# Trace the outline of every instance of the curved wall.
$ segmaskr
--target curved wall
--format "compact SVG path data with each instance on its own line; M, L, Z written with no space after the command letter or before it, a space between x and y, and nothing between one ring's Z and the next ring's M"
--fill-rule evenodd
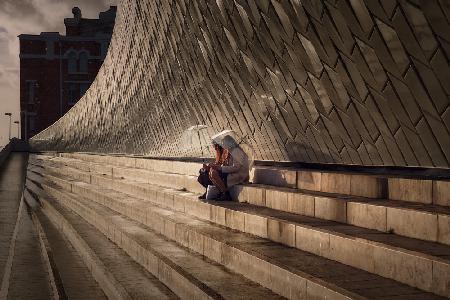
M33 138L31 142L36 149L126 153L159 156L182 156L186 154L179 144L184 131L192 125L207 124L216 130L233 129L250 139L258 159L264 160L376 165L449 167L450 157L449 59L450 53L450 2L445 0L391 0L387 1L359 0L234 0L124 0L120 3L115 31L106 60L94 83L78 104L56 123Z

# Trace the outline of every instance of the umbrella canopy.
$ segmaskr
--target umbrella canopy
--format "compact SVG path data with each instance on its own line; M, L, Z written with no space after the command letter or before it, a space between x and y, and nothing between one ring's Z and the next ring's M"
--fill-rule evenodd
M182 135L180 148L183 152L185 156L198 157L210 157L211 155L209 148L211 141L210 136L211 128L206 125L194 125L185 130Z

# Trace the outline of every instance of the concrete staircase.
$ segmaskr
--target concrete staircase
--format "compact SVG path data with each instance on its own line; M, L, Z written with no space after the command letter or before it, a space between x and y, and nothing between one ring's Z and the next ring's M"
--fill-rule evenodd
M0 299L48 299L53 296L52 275L49 271L45 260L41 258L40 244L41 239L34 227L32 219L28 212L27 206L22 198L27 162L27 155L22 153L7 153L1 161L0 170Z
M52 226L70 242L106 295L111 298L234 298L347 299L431 299L450 296L450 182L369 175L258 167L252 173L252 184L240 186L233 190L234 202L199 201L196 196L203 191L196 181L199 164L186 162L133 157L62 153L30 156L27 177L27 199L39 201L42 207L36 214L47 233ZM105 253L106 249L113 249L118 263L111 262L112 253Z

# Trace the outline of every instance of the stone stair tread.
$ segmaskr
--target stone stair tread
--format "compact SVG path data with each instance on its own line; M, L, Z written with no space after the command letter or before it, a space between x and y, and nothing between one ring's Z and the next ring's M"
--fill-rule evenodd
M330 231L336 234L341 234L364 239L374 242L378 242L407 250L414 251L434 256L440 256L444 257L450 255L450 246L434 242L426 241L379 231L333 221L316 218L278 210L271 208L259 206L247 203L240 203L233 201L214 201L200 201L209 204L260 216L264 216L270 218L276 218L298 225L305 225L324 230ZM158 187L148 183L141 183L128 179L124 179L120 181L152 188ZM175 194L178 191L164 187L165 191L170 191ZM193 194L191 198L197 202L197 195Z
M278 299L282 297L272 293L272 292L246 279L242 276L226 269L222 266L206 259L201 255L191 252L179 246L174 242L165 239L145 226L127 218L119 213L99 204L74 194L70 193L66 194L94 210L99 214L108 219L113 219L115 223L120 223L126 231L143 245L150 247L158 252L158 254L166 257L182 270L187 271L194 277L205 284L225 298L240 299L243 290L229 288L233 286L242 285L246 285L245 298L250 299L257 299L263 297L267 299Z
M269 260L275 264L294 273L306 273L312 276L320 278L326 281L351 291L360 293L364 296L368 296L363 289L361 284L352 287L352 281L344 280L341 278L349 276L354 279L359 279L363 278L366 283L369 290L376 286L385 287L392 286L399 290L406 287L407 293L422 293L431 300L434 296L404 285L393 280L384 278L350 266L293 248L261 238L223 228L214 224L209 224L205 221L196 221L196 230L226 241L226 243L240 249L244 250L261 259ZM82 182L71 180L75 184L79 184L89 188L97 190L103 194L107 194L118 199L133 198L133 197L121 192L107 189ZM158 208L162 211L170 211L165 214L172 218L177 215L176 219L179 221L192 218L166 208ZM230 206L241 205L238 203L223 203ZM141 205L149 207L153 204L146 203ZM143 203L141 199L136 199L135 201ZM391 292L387 292L386 296L389 296ZM373 281L373 284L368 283L367 281Z
M243 212L255 214L262 216L277 218L297 225L304 225L328 231L334 234L340 234L368 240L368 241L382 243L391 246L435 256L441 256L450 255L450 246L434 242L426 241L378 231L348 224L344 224L312 217L302 216L288 212L284 212L269 208L261 208L251 204L236 205L228 206L219 202L210 202L214 205L222 206L239 210Z
M446 259L450 254L450 246L439 243L401 236L396 234L382 232L375 230L318 218L300 215L294 213L286 212L270 208L247 203L240 203L232 201L202 201L202 202L250 214L279 219L297 225L305 225L320 230L325 230L333 234L350 236L354 238L359 238L364 239L370 242L381 243L393 247L416 252L422 254L434 256ZM138 182L130 179L120 179L120 181L130 184L142 187L146 187L150 189L161 188L172 193L176 193L180 191L151 184ZM197 195L193 193L189 193L193 201L197 201Z
M381 232L373 229L369 229L348 224L301 215L246 203L240 203L232 201L201 201L201 202L259 216L263 216L269 218L276 218L292 224L306 226L319 230L324 230L332 234L343 235L366 240L369 242L385 244L387 246L394 247L404 251L413 251L420 255L428 255L438 257L445 260L450 256L450 246L434 242L426 241L398 235L390 233ZM120 179L120 181L143 187L147 187L150 189L161 188L172 193L180 192L173 189L157 186L149 183L143 183L128 179ZM193 201L197 201L197 195L193 193L189 193Z
M423 212L436 213L450 215L450 207L433 204L429 204L423 203L406 201L398 200L394 200L375 198L370 198L359 196L341 194L322 192L315 191L302 189L283 187L274 186L262 184L257 184L249 183L242 186L250 187L263 188L269 190L283 191L287 192L296 193L313 196L333 198L339 200L347 202L352 202L365 203L371 205L415 210L419 210Z
M423 213L450 215L450 207L437 205L412 202L398 200L378 199L366 198L362 197L328 193L282 187L259 184L245 184L242 186L261 188L279 191L284 191L307 195L316 196L329 197L348 202L362 203L375 206L396 208L403 209L408 209L414 211L419 211ZM257 207L258 211L263 211L262 209L266 208L270 211L272 216L276 216L277 211L287 219L291 218L295 220L296 216L300 216L305 217L305 221L310 217L261 206L259 206L247 203L238 203L233 201L230 205L236 205L236 206L248 204L252 207ZM125 182L132 184L138 184L142 186L154 187L157 186L170 190L174 190L172 188L159 185L131 179L119 179ZM313 223L323 221L327 224L333 220L327 220L311 217L314 219ZM108 175L96 173L96 175L116 180L120 180L117 178L112 178ZM192 194L192 198L198 198L199 194L186 191ZM290 214L291 216L284 214L286 213Z
M375 242L384 243L396 247L431 255L442 256L450 255L450 246L434 242L426 241L384 232L366 228L308 216L300 215L294 213L286 212L270 208L247 203L240 203L233 201L212 201L202 201L202 202L248 213L271 218L276 218L299 225L301 224L310 226L316 228L334 232L337 234L342 234L365 239ZM137 184L151 188L155 188L155 185L137 182L129 179L125 179L121 181L133 184ZM178 191L168 188L163 188L173 193ZM191 198L197 201L197 194L193 194Z
M74 212L60 204L52 198L51 203L57 210L65 218L100 259L107 269L114 277L125 289L133 299L176 299L177 297L165 286L157 279L136 263L122 250L112 242L107 239L104 235ZM45 198L49 201L49 196Z
M353 170L343 168L339 168L327 170L302 166L301 167L289 165L268 165L263 163L261 164L255 164L254 167L258 169L265 170L293 171L297 172L301 171L326 173L335 174L356 175L367 176L379 178L404 178L428 180L432 179L439 180L448 180L448 176L440 176L434 177L433 174L417 174L411 175L409 170L396 170L390 171L386 169L384 172L372 168ZM49 158L55 158L55 157L87 161L91 163L105 163L105 161L98 161L98 157L108 157L123 158L148 159L154 161L164 161L169 160L164 158L162 159L139 155L115 154L105 154L94 152L58 153L60 154L50 153L42 153L37 156L46 156ZM114 166L125 167L125 165L115 163ZM201 162L189 162L195 164L201 164Z
M376 206L407 209L435 214L450 215L450 206L444 206L433 204L429 204L399 200L379 199L370 198L359 196L340 194L317 191L286 187L276 186L264 184L258 184L248 183L241 185L246 187L263 188L263 189L288 192L312 196L333 198L341 201L363 203ZM80 159L61 157L53 157L55 158L45 160L48 161L64 163L69 161L78 164L87 165L96 165L100 167L105 165L92 162L86 162ZM131 170L134 168L122 166L116 166L110 165L110 167L126 170ZM154 171L143 169L139 169L142 171L152 173L162 173L164 172ZM132 180L141 184L145 184L145 181ZM163 173L165 174L170 174L172 173ZM180 174L172 174L176 175Z
M15 249L11 269L11 274L9 280L8 299L49 299L53 297L53 292L50 283L50 276L41 257L40 246L38 236L32 223L31 216L27 213L25 208L21 213L21 218L17 237L15 244Z
M52 256L61 278L65 293L69 299L107 299L107 298L98 284L92 276L88 268L82 261L79 255L70 243L41 211L35 211L36 214L44 230L52 251Z
M147 194L155 196L154 201L164 205L167 197L170 206L177 210L184 210L191 215L265 238L291 246L371 272L397 280L432 292L437 290L440 295L448 295L447 284L450 264L448 258L446 245L433 242L422 241L413 237L402 237L403 231L395 229L395 233L383 233L385 229L378 231L357 226L315 218L307 219L308 223L299 223L297 218L304 216L293 213L286 213L280 210L270 208L272 215L262 216L257 212L247 212L239 210L241 204L237 203L239 209L222 207L225 203L207 203L199 202L196 198L197 194L140 182L133 179L134 175L126 179L110 178L98 175L96 172L80 174L73 173L82 181L92 182L114 189L122 189L130 195L134 195L141 199L148 198ZM428 227L432 225L425 222L431 217L436 219L432 222L448 222L445 218L437 220L438 215L432 216L417 210L411 214L407 211L403 211L410 219L418 214L423 220L418 225L422 231L418 238L428 240L425 235ZM267 207L244 204L250 206L266 210ZM388 261L386 265L381 265L380 259ZM230 217L226 220L222 218L225 213ZM413 227L414 222L410 220L408 224ZM186 197L173 197L176 195L183 195ZM247 230L247 221L251 222ZM380 234L385 236L380 240ZM392 210L394 217L396 211ZM429 227L431 231L436 228ZM419 276L413 274L425 274ZM313 224L320 221L318 225ZM173 202L173 198L178 199ZM178 206L174 205L178 201Z
M25 172L28 156L26 153L10 153L3 162L0 169L0 299L49 299L53 297L53 292L50 283L50 277L44 261L41 256L39 236L33 225L31 217L27 210L26 204L22 200Z

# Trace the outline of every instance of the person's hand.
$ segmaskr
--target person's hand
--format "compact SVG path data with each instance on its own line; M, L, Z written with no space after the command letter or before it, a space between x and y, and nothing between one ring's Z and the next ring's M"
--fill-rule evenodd
M204 163L202 168L205 169L209 168L207 167L209 166L205 164Z

